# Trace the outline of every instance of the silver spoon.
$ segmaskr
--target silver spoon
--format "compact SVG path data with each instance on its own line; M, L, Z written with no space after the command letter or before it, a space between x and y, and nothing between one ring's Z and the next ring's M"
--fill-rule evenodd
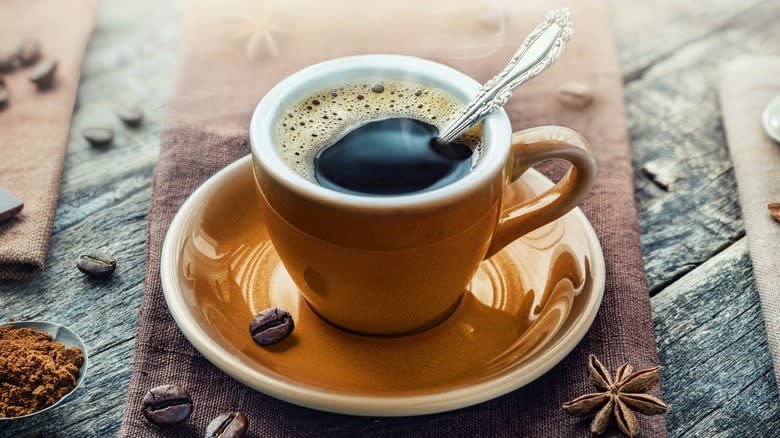
M75 387L69 392L52 405L43 409L27 415L12 417L0 417L0 422L7 420L13 420L30 417L52 409L61 404L73 394L81 385L85 377L88 366L87 352L86 347L82 341L71 329L56 323L45 321L20 321L14 322L0 323L0 326L22 327L31 329L49 334L53 341L60 342L67 347L76 347L81 351L84 357L84 361L79 371Z
M441 132L436 141L440 144L447 144L456 139L472 126L491 112L503 107L511 96L512 92L515 88L536 76L546 69L559 58L567 42L573 34L573 25L568 9L564 8L549 11L544 22L539 25L528 35L505 68L497 75L485 83L460 116Z

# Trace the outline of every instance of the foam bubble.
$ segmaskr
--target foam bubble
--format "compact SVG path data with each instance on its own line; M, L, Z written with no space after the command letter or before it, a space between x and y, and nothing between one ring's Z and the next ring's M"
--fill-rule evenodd
M275 129L275 143L278 154L287 165L305 178L314 181L314 158L319 150L333 143L346 132L370 121L396 117L406 117L416 119L436 126L441 130L461 112L463 104L445 91L412 81L398 80L384 80L380 82L365 80L317 91L301 99L286 110L286 115L280 116ZM481 130L479 125L463 135L462 140L474 150L473 165L477 164L482 151Z

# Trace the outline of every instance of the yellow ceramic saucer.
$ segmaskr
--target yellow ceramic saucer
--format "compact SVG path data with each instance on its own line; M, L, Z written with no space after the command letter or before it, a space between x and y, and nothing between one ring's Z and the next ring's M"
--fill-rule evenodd
M163 247L161 273L164 295L173 317L190 342L218 368L256 390L293 403L322 410L357 415L386 416L427 414L464 407L502 395L537 379L566 356L586 333L601 303L605 277L602 249L591 226L579 209L517 241L481 265L454 314L431 330L404 337L367 337L343 331L320 319L301 298L270 243L256 196L249 157L244 157L210 178L185 202L172 222ZM249 322L254 314L270 306L279 306L291 312L296 326L292 335L279 344L261 348L249 336ZM549 180L533 169L511 187L506 203L517 202L552 185Z

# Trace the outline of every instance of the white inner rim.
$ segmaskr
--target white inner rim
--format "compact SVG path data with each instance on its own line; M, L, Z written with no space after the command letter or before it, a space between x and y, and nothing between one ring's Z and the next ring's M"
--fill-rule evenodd
M408 195L375 197L343 193L324 188L296 173L278 156L274 142L274 132L279 116L301 99L314 92L353 80L378 79L387 78L415 81L445 90L464 103L470 100L480 88L480 84L468 76L447 66L419 58L397 55L363 55L335 59L310 66L293 74L270 90L256 107L250 123L250 139L253 158L270 176L298 194L328 204L364 210L384 210L426 208L447 204L476 190L496 176L506 162L510 147L511 127L507 114L503 109L496 111L484 119L483 132L483 153L479 162L469 174L452 184L427 192Z

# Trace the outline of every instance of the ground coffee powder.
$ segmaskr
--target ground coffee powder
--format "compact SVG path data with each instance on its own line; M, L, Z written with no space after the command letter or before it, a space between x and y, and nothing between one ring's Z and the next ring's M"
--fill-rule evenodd
M0 417L15 417L30 414L52 405L75 387L79 370L84 362L83 352L76 348L67 348L62 343L53 341L50 335L27 328L4 326L0 328Z

